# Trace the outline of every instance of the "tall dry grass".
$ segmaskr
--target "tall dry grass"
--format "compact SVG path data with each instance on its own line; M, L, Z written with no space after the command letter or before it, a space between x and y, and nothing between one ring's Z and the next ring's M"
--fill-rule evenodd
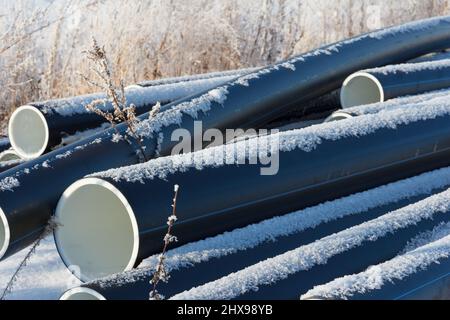
M313 48L373 29L431 16L444 15L450 12L450 0L246 0L27 0L0 0L0 123L4 126L6 118L15 107L30 101L68 96L93 91L79 75L87 72L88 67L81 52L90 46L92 36L105 44L116 76L130 83L148 79L254 66L270 63Z

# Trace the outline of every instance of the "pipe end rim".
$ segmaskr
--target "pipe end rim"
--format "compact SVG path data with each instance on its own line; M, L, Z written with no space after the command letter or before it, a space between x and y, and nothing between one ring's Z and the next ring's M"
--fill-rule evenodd
M74 183L63 193L56 207L55 216L57 220L62 226L54 231L55 244L60 256L66 266L76 266L81 271L76 275L82 282L87 282L110 275L131 270L136 266L139 250L139 231L137 221L132 208L125 196L112 184L102 179L96 178L84 178ZM99 225L106 220L105 225ZM113 238L115 243L110 243Z
M0 209L0 260L3 258L9 246L10 242L10 235L11 237L9 224L6 216L1 208Z
M59 300L65 301L76 300L82 300L86 301L91 300L106 300L106 298L102 295L96 291L92 289L83 287L77 287L71 289L67 291L61 296Z
M370 73L361 71L353 74L346 78L342 86L340 96L340 102L343 109L361 105L376 103L380 103L385 101L385 93L382 85L378 78L371 74Z
M42 112L34 106L29 105L25 105L16 109L11 116L8 125L8 133L11 145L20 157L24 159L34 159L42 155L48 147L49 139L50 134L47 121Z

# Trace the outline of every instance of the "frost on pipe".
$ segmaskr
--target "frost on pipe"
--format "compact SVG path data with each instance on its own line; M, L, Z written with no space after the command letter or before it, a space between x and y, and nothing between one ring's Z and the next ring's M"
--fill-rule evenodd
M450 205L447 199L450 194L450 189L418 202L364 223L326 237L251 266L222 278L175 295L170 299L177 300L197 300L212 299L216 300L235 299L258 299L262 300L271 299L296 299L316 286L346 275L363 271L372 265L378 264L393 258L407 245L409 240L413 238L418 234L450 221Z
M275 216L408 177L446 165L450 151L449 127L446 123L450 117L449 101L445 100L440 104L431 105L426 108L412 107L407 110L399 109L306 128L242 141L193 153L156 159L144 164L106 171L77 182L64 194L55 214L63 225L55 231L56 243L66 265L81 265L82 280L87 280L108 274L109 270L102 267L102 256L95 256L98 249L91 239L107 231L103 236L108 237L111 228L116 228L115 221L103 218L94 228L90 220L92 216L84 217L71 210L71 203L81 202L89 207L87 199L71 198L70 194L77 190L81 193L91 183L98 183L92 177L108 182L120 192L116 201L128 200L121 205L130 206L139 230L138 254L133 263L127 259L134 254L129 247L127 252L120 253L111 248L104 252L124 257L129 266L137 266L141 260L162 250L160 241L166 232L166 209L171 200L173 184L179 184L182 188L178 207L183 216L177 223L178 245L212 236ZM278 144L279 170L275 175L261 175L262 165L250 164L249 159L253 159L266 145ZM65 233L76 235L92 230L95 235L70 238ZM91 215L108 215L96 206ZM152 195L152 211L148 210L147 195ZM117 272L128 270L123 264L116 264ZM96 266L95 275L84 273L84 268L90 272ZM329 167L329 155L333 155L333 168ZM77 221L73 224L64 222L71 217ZM88 260L91 265L84 267L83 262ZM84 225L89 225L91 229L83 230Z
M164 106L157 116L150 119L148 114L142 115L136 131L141 135L147 159L169 155L178 142L171 141L172 132L181 127L193 134L196 121L202 121L204 130L215 128L223 131L229 128L256 128L275 119L292 108L339 88L345 78L352 73L362 69L406 61L424 54L448 47L450 43L450 17L441 17L416 22L363 35L315 50L239 78L226 84ZM75 181L90 173L138 163L139 159L132 147L111 129L22 165L0 176L0 205L11 225L11 242L5 256L12 254L34 241L51 217L61 194ZM65 117L57 112L79 115L77 111L85 108L69 105L64 108L52 109L59 118L66 121L62 128L73 128L73 117ZM126 124L116 126L122 136L127 132Z
M328 283L317 286L303 295L300 299L344 300L380 300L450 300L450 230L447 225L447 233L440 239L436 239L419 247L378 265L372 266L365 271L357 274L349 275L336 279Z
M450 59L418 63L413 63L394 65L373 69L369 69L352 74L344 81L341 91L341 104L343 108L347 108L356 106L381 102L394 98L402 96L418 94L450 87Z
M169 78L165 78L154 80L148 81L144 81L137 84L138 86L147 87L151 87L170 84L178 83L183 82L187 82L187 83L198 80L206 80L214 78L234 76L236 77L255 72L263 68L251 68L234 70L214 72L203 74L199 74L184 76Z
M10 118L8 128L11 145L23 159L35 159L52 148L60 144L63 138L85 130L97 128L107 120L84 108L94 100L106 100L106 102L96 106L103 111L112 111L112 106L104 94L93 94L77 97L33 103L18 108ZM137 115L149 112L156 103L166 104L210 89L228 82L238 77L239 73L235 72L227 76L222 76L184 82L175 82L168 84L148 87L130 86L126 90L127 103L135 105Z
M212 281L299 246L310 243L330 234L335 233L424 199L435 193L443 191L450 186L450 168L444 168L346 197L294 212L286 215L273 218L207 239L191 243L169 251L166 256L166 270L170 273L171 281L160 285L158 291L166 297L205 283ZM85 284L81 287L93 290L109 300L148 300L148 283L158 263L159 255L155 255L142 262L138 269L104 278ZM67 292L66 297L71 295Z

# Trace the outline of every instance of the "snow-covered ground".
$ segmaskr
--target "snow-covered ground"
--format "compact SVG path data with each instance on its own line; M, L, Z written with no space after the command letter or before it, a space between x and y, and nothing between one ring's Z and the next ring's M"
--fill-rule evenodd
M70 272L63 263L58 254L54 242L53 237L50 236L43 240L27 264L20 272L10 294L5 297L8 299L39 300L49 300L58 299L64 291L80 284L79 280L74 276ZM0 263L0 286L1 294L19 265L23 260L29 249L28 248Z

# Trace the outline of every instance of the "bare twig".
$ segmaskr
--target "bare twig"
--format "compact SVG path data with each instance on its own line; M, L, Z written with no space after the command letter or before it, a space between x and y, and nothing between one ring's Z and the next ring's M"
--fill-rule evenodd
M113 107L112 113L100 109L99 105L104 104L105 100L95 100L86 106L87 109L101 116L111 123L112 127L116 129L116 134L121 135L116 128L117 123L126 122L129 131L125 134L130 136L137 144L142 163L147 160L142 143L142 138L138 133L136 128L139 121L136 116L135 106L127 103L123 81L120 81L120 85L116 86L112 79L112 74L104 47L100 47L97 41L93 38L93 44L91 49L85 52L88 58L93 64L91 70L100 81L99 82L82 75L83 79L89 84L105 91ZM131 144L131 142L126 135L125 140Z
M178 194L179 190L179 186L175 184L174 189L174 195L172 207L172 213L169 217L167 222L168 228L167 232L163 240L164 242L163 250L159 257L155 272L151 281L149 282L154 286L150 295L150 300L162 300L165 298L157 292L157 286L160 281L167 282L170 277L167 271L165 264L165 256L169 245L172 243L177 241L176 237L172 235L172 231L174 223L178 220L176 211Z

